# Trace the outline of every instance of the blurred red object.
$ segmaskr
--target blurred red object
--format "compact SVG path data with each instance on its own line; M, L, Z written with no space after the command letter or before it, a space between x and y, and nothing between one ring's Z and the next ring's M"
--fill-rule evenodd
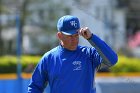
M129 36L128 43L129 47L131 48L135 48L140 46L140 31L139 31L137 32L136 33L136 34L130 37Z

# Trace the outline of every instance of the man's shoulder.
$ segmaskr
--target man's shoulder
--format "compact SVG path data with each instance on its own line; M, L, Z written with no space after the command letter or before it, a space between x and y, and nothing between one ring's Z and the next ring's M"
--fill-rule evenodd
M53 55L58 54L58 46L48 51L44 54L44 58L45 57Z

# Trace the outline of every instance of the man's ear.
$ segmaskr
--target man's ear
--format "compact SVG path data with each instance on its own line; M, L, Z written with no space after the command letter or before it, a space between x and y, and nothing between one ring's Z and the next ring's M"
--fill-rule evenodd
M62 37L62 33L61 32L57 32L57 36L59 40L60 39L61 41Z

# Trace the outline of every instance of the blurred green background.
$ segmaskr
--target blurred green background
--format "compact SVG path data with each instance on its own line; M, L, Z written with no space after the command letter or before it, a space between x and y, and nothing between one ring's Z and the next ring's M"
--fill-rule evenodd
M106 72L117 73L124 72L122 73L126 72L124 73L128 72L126 73L131 72L140 72L140 59L138 58L132 57L128 57L123 55L119 55L119 59L117 64L113 67L109 68L111 69L99 71L100 72ZM0 73L16 73L17 60L16 56L10 56L12 55L8 56L10 55L6 56L1 56L0 59L1 59L0 62ZM33 70L39 61L40 61L41 57L41 56L34 55L36 56L28 55L24 55L21 57L22 71L23 72L28 73L32 73Z

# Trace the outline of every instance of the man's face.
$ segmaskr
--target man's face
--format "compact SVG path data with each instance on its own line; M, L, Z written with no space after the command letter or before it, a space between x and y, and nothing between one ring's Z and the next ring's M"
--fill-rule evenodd
M60 38L59 38L63 47L68 49L71 50L75 50L76 49L79 42L79 34L78 33L76 34L70 35L66 35L60 32L61 36Z

